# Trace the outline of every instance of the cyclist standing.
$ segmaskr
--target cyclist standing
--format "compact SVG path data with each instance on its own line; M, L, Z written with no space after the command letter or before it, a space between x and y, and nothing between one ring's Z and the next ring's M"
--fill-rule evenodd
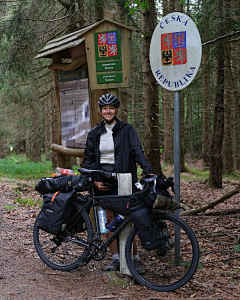
M98 104L101 115L103 119L101 123L96 125L88 134L84 156L84 167L90 169L101 169L107 171L119 173L132 173L133 189L135 184L137 181L137 162L141 167L146 175L153 175L153 171L151 166L145 157L137 134L134 128L129 124L118 119L117 114L120 103L119 99L115 95L109 94L105 94L99 98ZM99 174L94 179L94 183L99 195L110 194L118 194L117 181L113 179L102 179ZM115 271L119 269L119 257L116 239L110 246L113 259L112 263L103 270L107 271ZM134 247L134 262L136 270L140 273L144 273L145 271L137 253L136 247ZM110 223L113 218L113 212L106 210L108 223ZM108 237L112 234L109 230L106 237Z

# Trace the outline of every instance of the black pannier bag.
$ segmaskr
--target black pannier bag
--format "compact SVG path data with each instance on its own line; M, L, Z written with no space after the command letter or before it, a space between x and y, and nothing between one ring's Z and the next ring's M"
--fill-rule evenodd
M45 231L56 235L60 233L64 230L69 219L72 207L75 191L71 191L66 193L58 192L51 194L45 194L43 197L44 203L38 217L37 226Z
M68 230L74 230L73 234L74 233L78 233L82 232L86 230L86 225L83 218L82 217L78 212L78 207L75 207L74 203L70 214L69 221ZM89 198L90 197L81 195L82 196L78 196L78 200L77 202L86 210L88 214L90 213L90 209L92 206L92 201L89 201Z
M62 175L64 176L56 177L52 177L42 178L35 187L36 190L42 195L50 193L54 193L58 191L63 192L68 192L72 190L74 186L77 186L77 191L88 191L90 187L90 183L88 179L87 175Z
M103 197L105 198L98 201L98 205L106 209L119 214L127 216L128 215L130 215L133 208L136 207L142 203L139 198L138 196L123 196L115 196L107 195Z
M144 207L137 210L134 210L131 214L131 219L137 232L139 238L144 249L149 250L153 250L158 248L163 245L162 244L163 242L158 230L156 229L155 225L148 208Z

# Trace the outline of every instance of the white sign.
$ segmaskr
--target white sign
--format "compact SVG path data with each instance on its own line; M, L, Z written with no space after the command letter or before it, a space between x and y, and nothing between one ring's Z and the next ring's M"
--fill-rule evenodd
M167 90L176 91L183 89L189 85L196 75L201 62L202 48L200 35L194 22L185 14L178 12L167 14L164 18L163 17L156 27L151 40L150 49L150 65L155 78L160 85Z

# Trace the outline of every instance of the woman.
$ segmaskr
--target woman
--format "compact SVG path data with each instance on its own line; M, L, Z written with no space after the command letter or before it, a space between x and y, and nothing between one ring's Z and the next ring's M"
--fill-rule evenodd
M133 127L129 124L120 120L116 117L120 103L119 99L115 95L109 94L105 94L98 100L99 109L103 119L101 123L96 125L89 133L87 139L85 151L84 167L90 169L100 169L107 170L111 172L122 173L132 173L133 189L137 179L137 162L141 167L146 175L152 175L153 173L151 166L145 157L136 132ZM109 194L117 194L117 181L113 180L107 182L108 185L104 184L104 180L99 175L94 178L94 184L100 195ZM112 253L113 261L105 270L108 271L116 271L119 267L119 257L116 239L110 246L110 249ZM136 247L134 247L134 263L136 268L139 273L143 273L144 271L136 251ZM110 223L113 218L113 213L106 210L108 223ZM107 232L108 237L112 232Z

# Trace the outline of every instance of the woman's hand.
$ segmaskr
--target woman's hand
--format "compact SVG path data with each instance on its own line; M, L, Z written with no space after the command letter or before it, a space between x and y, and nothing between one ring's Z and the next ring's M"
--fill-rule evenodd
M103 182L94 181L94 184L97 189L101 191L109 191L110 189L110 188L102 183Z

